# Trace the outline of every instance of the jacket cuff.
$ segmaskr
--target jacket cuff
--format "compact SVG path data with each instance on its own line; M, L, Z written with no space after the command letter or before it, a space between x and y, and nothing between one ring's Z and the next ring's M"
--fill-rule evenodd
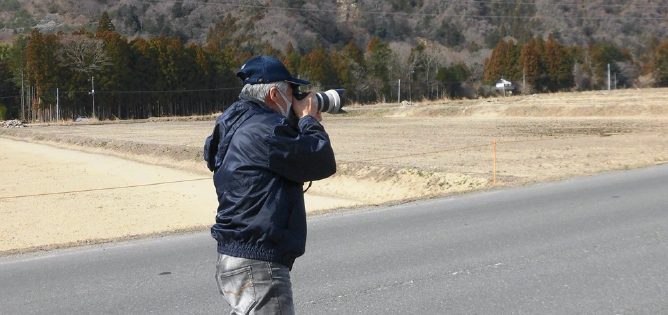
M300 130L303 130L306 126L315 124L316 125L320 125L320 123L315 118L310 115L306 115L301 118L300 118L298 123Z

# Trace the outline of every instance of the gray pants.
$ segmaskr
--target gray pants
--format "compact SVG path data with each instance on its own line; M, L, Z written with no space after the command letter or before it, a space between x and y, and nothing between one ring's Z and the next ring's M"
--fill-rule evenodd
M285 315L294 314L294 310L290 277L288 268L280 264L268 262L235 257L219 254L217 264L216 279L219 290L227 302L232 308L231 314L281 314Z

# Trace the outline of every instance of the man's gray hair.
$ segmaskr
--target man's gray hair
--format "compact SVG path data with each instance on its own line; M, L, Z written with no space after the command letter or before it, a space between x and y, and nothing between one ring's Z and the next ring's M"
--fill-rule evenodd
M242 89L240 95L258 99L262 101L266 100L271 88L275 86L286 96L288 87L288 83L284 81L280 81L278 82L274 82L263 84L246 84Z

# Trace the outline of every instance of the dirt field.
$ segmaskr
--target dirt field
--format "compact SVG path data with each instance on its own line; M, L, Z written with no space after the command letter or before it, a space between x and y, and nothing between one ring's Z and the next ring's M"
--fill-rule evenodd
M324 125L330 134L337 157L339 171L335 177L314 183L307 197L308 210L316 212L334 208L388 203L491 188L494 170L492 141L496 141L496 186L510 186L668 162L668 89L598 92L552 94L407 105L386 104L348 108L348 114L325 117ZM9 253L187 230L205 229L213 220L215 200L209 174L201 160L201 146L213 127L213 117L165 119L99 124L35 125L22 129L0 129L0 170L5 178L0 184L0 252ZM46 193L53 195L25 196Z

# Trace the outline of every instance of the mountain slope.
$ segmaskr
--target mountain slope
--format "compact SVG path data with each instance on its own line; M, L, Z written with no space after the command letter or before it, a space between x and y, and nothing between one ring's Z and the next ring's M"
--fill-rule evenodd
M94 29L97 18L105 11L109 12L118 31L128 36L156 36L161 34L180 37L186 41L204 42L212 26L229 18L235 23L227 23L231 32L239 32L265 42L278 49L284 49L289 42L304 52L318 46L342 45L352 40L364 45L371 36L377 36L386 41L413 45L418 38L455 52L470 52L493 47L502 37L511 36L522 42L532 36L545 36L552 34L565 44L585 45L592 41L610 41L636 54L642 51L651 38L664 38L668 36L668 5L660 1L637 0L621 1L598 0L588 1L579 0L457 1L415 0L411 1L347 0L325 1L303 0L238 0L234 1L214 0L191 0L175 1L135 0L77 1L73 0L29 1L3 0L0 5L0 21L5 41L36 26L45 31L74 30L82 27Z

